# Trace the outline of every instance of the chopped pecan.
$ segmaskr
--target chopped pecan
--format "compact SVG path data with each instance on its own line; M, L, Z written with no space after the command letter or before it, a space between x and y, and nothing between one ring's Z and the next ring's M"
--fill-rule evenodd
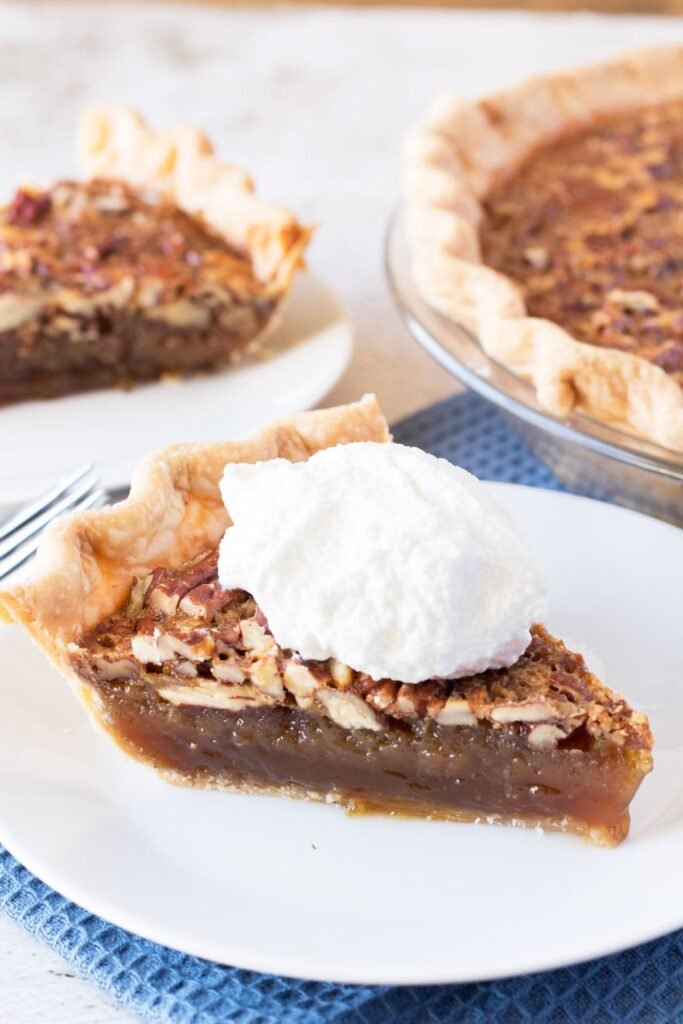
M529 731L528 736L528 742L530 747L535 750L550 750L555 748L560 741L568 736L572 730L569 726L555 722L546 722L534 725Z
M436 681L430 681L418 684L402 684L399 688L394 702L390 711L398 717L410 719L427 716L434 717L444 704L444 693L442 685Z
M159 665L174 659L180 659L192 661L202 661L212 658L216 646L211 635L207 631L194 630L189 633L177 635L173 633L154 628L153 632L138 632L132 640L131 646L133 653L141 662Z
M200 583L184 595L178 602L178 610L185 614L200 618L212 618L229 606L243 594L239 590L223 590L217 580L212 581Z
M211 668L212 675L218 680L225 683L241 683L245 680L245 675L241 668L230 662L216 658L212 661Z
M277 699L284 697L284 688L282 678L278 670L276 658L270 654L255 660L251 667L250 674L252 681L262 692Z
M175 674L183 678L197 678L197 665L191 661L178 661L172 663L172 669Z
M144 577L137 580L133 586L126 608L127 614L133 617L137 617L141 612L144 606L145 598L153 577L153 573L149 573Z
M200 585L215 577L217 560L213 555L201 560L191 568L181 573L163 568L157 569L153 572L151 581L147 590L146 605L159 611L168 616L175 615L179 607L180 600Z
M159 687L158 694L164 699L174 704L214 708L235 712L250 707L268 706L274 703L273 699L262 693L257 688L248 685L227 687L208 680L201 680L198 684L185 686L179 685Z
M434 716L436 720L440 725L451 726L472 726L477 724L477 718L471 709L467 700L458 696L452 696L448 698L443 706L437 710Z
M276 647L275 641L254 618L242 620L239 624L243 643L246 650L258 653L272 652Z
M607 295L607 302L612 305L622 308L630 312L641 313L657 313L660 309L660 303L656 296L649 291L641 290L625 290L618 288L614 288L609 291Z
M105 654L100 656L94 656L91 660L91 664L100 678L109 681L128 679L134 679L139 675L140 669L140 663L130 658L116 656L108 657Z
M312 671L300 660L294 658L286 661L284 672L284 679L286 688L297 697L305 698L312 696L321 685L320 681Z
M329 662L329 669L335 684L338 689L346 689L353 683L353 672L350 667L338 661L337 659L331 658Z
M178 607L179 601L184 589L184 583L178 584L174 574L169 570L161 568L154 570L145 599L145 605L170 617L174 615Z
M50 195L44 192L33 193L20 189L15 194L8 208L7 216L10 223L19 226L29 226L37 223L50 211L52 203Z
M272 635L267 619L261 608L257 606L255 612L255 618L258 624L264 628L265 632Z
M216 651L219 654L230 656L234 654L237 647L243 647L242 636L239 624L239 617L235 617L234 621L226 621L222 618L219 623L215 628Z
M374 731L379 731L381 727L378 719L375 713L362 698L352 693L339 691L332 689L320 689L316 696L318 700L335 723L346 729L368 729Z
M549 268L551 261L550 255L546 247L540 246L534 246L524 249L523 254L525 261L535 270L541 272Z
M553 718L556 713L552 705L544 701L531 701L518 703L502 704L495 707L490 711L490 719L500 724L545 722Z
M366 694L365 698L377 711L386 711L394 704L399 687L398 683L390 680L386 680L375 684L371 690Z

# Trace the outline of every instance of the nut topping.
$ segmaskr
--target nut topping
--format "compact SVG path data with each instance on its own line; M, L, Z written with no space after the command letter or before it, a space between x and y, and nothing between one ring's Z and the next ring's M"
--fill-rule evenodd
M147 593L146 602L147 606L159 611L168 616L174 615L178 607L180 596L179 588L177 588L175 579L165 570L155 570Z
M366 699L377 711L385 711L394 705L399 686L396 682L387 680L376 684L366 695Z
M112 659L102 656L93 656L93 666L101 677L106 680L110 681L126 679L135 679L138 673L138 665L132 659L126 658L118 658Z
M320 688L321 684L314 674L308 669L304 663L295 659L291 659L285 664L284 678L285 684L288 690L297 697L310 697Z
M178 661L173 664L173 671L182 677L193 678L197 678L197 665L190 661Z
M525 249L523 255L526 262L537 271L541 272L549 268L551 261L549 252L545 247L539 246L533 246Z
M502 705L493 709L490 714L491 719L499 724L521 723L542 722L551 719L555 713L551 705L545 702L533 702L531 703Z
M272 652L276 647L275 642L271 635L266 632L265 628L254 619L248 619L240 622L239 624L244 645L247 650L257 653L265 653Z
M181 576L171 570L161 568L154 571L151 575L151 580L147 588L146 603L148 607L161 612L167 616L173 616L179 608L180 601L192 593L215 574L215 559L211 557L200 562ZM206 598L208 594L198 595Z
M555 748L560 740L564 739L572 729L567 729L560 724L547 722L535 725L530 730L528 736L528 742L530 747L535 750L550 750Z
M274 705L295 706L313 715L324 713L344 729L380 731L385 720L400 719L411 726L420 722L440 728L478 727L512 731L534 750L550 750L581 727L590 736L609 736L610 742L623 747L648 726L624 702L601 687L586 669L582 657L567 650L539 626L533 627L531 645L515 666L474 677L403 684L393 680L375 680L334 660L306 661L292 651L280 649L254 599L242 590L226 591L219 586L215 552L184 570L158 569L134 585L124 611L96 629L71 656L87 659L89 674L106 682L146 680L160 695L171 702L231 710Z
M220 588L215 581L198 584L181 598L178 604L178 610L184 614L198 618L207 618L229 606L239 593L237 590L225 591Z
M404 684L399 687L394 706L396 711L399 716L408 718L417 717L418 711L418 695L416 694L413 686L408 684Z
M346 729L369 729L378 732L381 728L376 715L363 699L351 693L338 691L331 689L321 689L316 696L318 700L335 723Z
M159 319L172 326L182 328L197 327L202 328L208 325L210 317L209 310L187 300L180 300L164 305L158 305L149 309L147 314L153 319Z
M135 656L142 662L159 665L179 657L192 661L202 661L211 657L216 647L211 636L196 631L183 638L169 633L165 633L155 628L152 634L139 633L132 639L132 649Z
M449 697L442 708L436 713L435 718L440 725L449 726L472 726L477 724L477 719L466 700L457 696L455 697Z
M576 341L606 350L611 358L584 361L577 348L572 356L559 356L565 342L552 342L553 357L525 351L521 340L510 341L520 365L526 360L524 373L540 379L553 363L555 397L547 383L541 390L556 412L575 403L570 380L581 390L575 359L591 377L594 400L581 393L582 408L599 418L626 417L636 432L646 431L636 398L616 397L620 389L627 391L647 375L648 367L622 364L614 352L623 352L655 364L683 386L683 305L680 282L683 253L681 226L683 170L683 105L679 98L649 106L645 107L585 126L581 132L568 131L539 149L486 194L480 238L483 263L519 289L527 317L556 324ZM650 395L650 405L666 401ZM558 368L563 359L564 378ZM662 395L669 394L662 382Z
M657 313L660 309L660 303L656 296L650 292L643 290L624 290L617 288L610 290L607 295L607 302L612 305L620 307L629 312L638 313Z
M42 310L42 304L39 300L24 296L14 294L10 292L0 296L0 331L7 331L17 328L35 317Z
M132 652L134 656L140 663L144 664L161 665L163 661L157 642L158 638L158 630L154 634L139 633L132 639L131 646Z
M213 659L211 670L213 676L218 680L225 683L242 683L245 679L245 674L240 668L230 662L217 659Z
M249 707L267 706L275 702L254 687L246 686L237 686L227 687L208 680L201 680L198 684L190 686L179 685L162 687L158 690L159 696L173 704L217 708L233 712L237 712Z
M153 574L149 573L148 575L136 581L131 591L127 606L127 614L133 617L137 617L142 611L144 604L146 595L153 578Z
M347 689L351 684L353 680L353 672L350 667L340 662L336 659L332 658L329 663L330 672L338 689Z
M255 685L264 693L275 698L280 699L284 696L284 689L282 679L278 670L276 658L272 656L259 657L260 658L253 663L250 674Z
M28 226L36 224L45 217L50 210L52 203L50 195L44 192L37 192L33 193L20 189L15 194L8 209L8 220L11 224L19 226Z

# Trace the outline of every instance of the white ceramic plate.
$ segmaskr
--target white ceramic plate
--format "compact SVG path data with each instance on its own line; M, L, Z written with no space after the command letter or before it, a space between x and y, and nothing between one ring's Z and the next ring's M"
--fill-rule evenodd
M154 383L126 392L114 388L53 400L22 403L0 409L0 503L23 501L84 462L94 462L106 487L118 487L128 483L135 463L154 447L181 441L244 437L269 420L314 406L333 386L346 368L352 348L352 331L349 319L330 290L312 274L299 274L280 326L264 346L271 357L255 359L221 372L174 383Z
M634 801L631 837L617 850L596 849L573 837L510 828L374 818L347 818L338 808L274 799L175 789L129 760L91 726L61 679L14 629L0 631L0 840L39 877L82 906L139 934L184 951L241 967L318 979L373 983L465 982L556 967L633 945L683 925L683 656L680 588L683 577L683 531L625 510L566 495L498 484L494 491L515 516L545 572L551 596L548 626L594 653L588 661L650 716L656 740L656 767Z

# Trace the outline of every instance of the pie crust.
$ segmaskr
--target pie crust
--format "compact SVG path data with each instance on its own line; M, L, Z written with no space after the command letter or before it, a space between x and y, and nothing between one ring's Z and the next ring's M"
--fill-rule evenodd
M341 443L390 440L389 429L372 394L351 405L303 413L270 424L252 438L241 441L173 445L153 452L139 464L133 475L128 499L111 507L72 514L49 527L40 544L29 581L0 590L0 621L19 621L55 664L71 675L66 653L68 644L121 607L135 581L161 564L170 568L182 566L203 551L215 548L230 522L218 488L227 462L251 463L279 458L300 462L319 450Z
M155 189L187 213L198 215L230 244L248 253L257 277L274 288L286 288L311 234L288 210L264 202L255 195L252 180L244 170L224 163L215 156L212 144L202 132L190 126L179 126L166 132L152 132L137 112L123 106L107 106L88 109L82 118L77 144L80 171L86 179L111 178Z
M575 410L678 452L683 452L683 389L662 368L635 354L580 342L552 321L527 316L520 288L509 278L482 264L478 231L487 197L541 147L571 131L589 127L600 119L683 97L683 47L648 50L584 69L537 78L477 102L446 96L439 99L408 142L405 157L405 193L406 225L414 278L420 293L436 310L472 329L487 354L534 384L540 404L555 415L566 416Z

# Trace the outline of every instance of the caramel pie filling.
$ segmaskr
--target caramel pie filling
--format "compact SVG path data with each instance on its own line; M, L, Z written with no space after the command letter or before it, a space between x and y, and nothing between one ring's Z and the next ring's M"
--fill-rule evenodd
M163 374L184 374L211 369L234 360L265 327L277 302L254 274L249 256L233 248L201 221L148 190L137 190L119 181L96 180L84 183L61 181L46 192L20 190L0 214L0 403L154 379Z
M596 123L541 148L488 198L481 233L483 261L521 284L529 315L555 321L580 341L636 354L661 367L683 385L683 295L680 287L683 260L683 101L675 101Z
M334 661L305 662L277 645L257 604L245 591L223 591L217 581L215 552L178 572L161 568L136 583L126 606L73 646L69 657L103 723L122 747L178 782L307 797L340 803L352 812L375 811L451 819L511 822L579 833L607 846L620 842L628 832L628 806L651 764L652 739L646 719L592 677L581 658L536 625L529 648L514 666L465 679L404 685L388 679L377 682Z

